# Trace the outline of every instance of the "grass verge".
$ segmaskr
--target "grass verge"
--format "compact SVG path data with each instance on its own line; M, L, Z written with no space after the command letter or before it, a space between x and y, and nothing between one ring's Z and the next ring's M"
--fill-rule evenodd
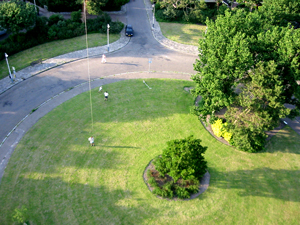
M198 46L198 43L199 39L203 38L204 32L205 34L206 27L205 25L189 24L171 23L163 22L159 22L160 27L163 35L167 38L173 41L184 44Z
M32 62L40 59L44 60L60 55L74 51L81 50L86 48L86 35L68 39L49 42L20 52L13 55L9 56L8 60L11 67L15 67L17 72L22 69L29 66ZM107 38L106 34L95 33L93 34L88 34L88 42L89 48L98 46L102 46L107 44ZM9 75L7 65L5 59L0 61L0 80ZM120 34L110 34L110 43L114 42L120 38Z
M217 141L206 131L196 117L189 113L189 108L193 103L193 97L184 90L184 86L192 86L194 82L162 79L149 79L145 81L153 88L148 89L141 80L131 80L114 83L103 86L104 90L109 92L109 101L104 101L103 93L99 94L97 89L92 90L94 122L92 130L90 114L89 93L84 93L64 103L49 113L35 124L19 143L10 160L0 186L0 224L12 224L12 215L15 208L25 206L28 210L29 220L34 224L214 224L295 224L299 223L300 191L300 140L298 135L287 126L272 138L265 152L251 154L238 151ZM166 147L166 141L184 138L190 135L202 139L203 146L209 146L205 154L211 178L208 190L192 201L169 201L157 198L147 189L142 177L143 171L151 159L162 153L162 149ZM96 147L90 147L88 139L92 134L95 138Z

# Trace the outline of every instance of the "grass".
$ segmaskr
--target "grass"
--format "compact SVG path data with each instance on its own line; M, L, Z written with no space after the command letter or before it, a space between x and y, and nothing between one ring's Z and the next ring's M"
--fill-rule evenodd
M92 131L89 101L89 93L84 93L64 103L49 113L35 124L19 143L10 160L0 185L0 224L12 224L12 215L15 208L24 206L28 209L29 219L34 224L298 224L300 219L299 211L300 203L300 138L294 131L287 127L274 136L264 152L253 154L238 151L219 142L206 131L195 116L189 113L189 108L193 103L193 97L184 90L184 86L192 86L193 82L162 79L150 79L146 81L153 89L148 89L141 80L129 80L105 85L103 89L109 93L109 101L104 101L103 93L99 94L97 88L92 91L94 122ZM192 134L203 141L203 145L209 147L205 154L211 178L208 190L192 201L169 201L157 198L147 189L142 177L143 172L150 160L161 153L168 140L187 137ZM94 135L96 147L90 147L87 138Z
M13 55L9 56L9 63L11 67L16 67L16 72L31 65L29 64L39 59L45 60L53 57L74 51L81 50L86 48L86 35L68 39L49 42L20 52ZM106 34L95 33L93 34L88 34L88 44L90 48L93 47L107 45L107 38ZM9 75L7 65L5 59L0 61L0 80ZM110 43L114 42L120 38L120 34L110 34Z
M204 25L190 24L170 23L164 22L160 22L159 24L163 35L169 39L176 42L189 45L193 45L198 46L198 43L199 39L203 38L204 32L205 34L206 26Z

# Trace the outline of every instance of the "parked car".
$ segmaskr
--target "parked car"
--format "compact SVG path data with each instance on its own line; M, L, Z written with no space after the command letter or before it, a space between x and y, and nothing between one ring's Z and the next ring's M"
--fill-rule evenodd
M125 30L125 35L131 37L129 36L133 36L134 32L132 26L133 25L128 25L130 24L126 25Z

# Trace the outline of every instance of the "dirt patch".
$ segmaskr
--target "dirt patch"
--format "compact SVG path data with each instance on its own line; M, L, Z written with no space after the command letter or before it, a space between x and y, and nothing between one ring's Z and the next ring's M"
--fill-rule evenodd
M186 199L173 198L173 199L168 198L164 198L160 196L157 195L155 196L161 199L172 200L172 201L185 200L183 201L191 200L197 198L197 197L208 189L210 178L210 174L207 172L206 172L200 181L199 187L199 191L197 193L193 194L191 194L190 198ZM150 191L152 192L154 188L149 185L148 182L148 180L147 173L149 169L155 177L155 172L157 176L158 174L159 173L155 170L155 166L152 163L153 160L152 159L146 168L143 174L143 178L145 183ZM161 186L168 181L174 180L171 177L167 175L166 178L159 180L158 179L158 184ZM178 182L180 182L179 180Z

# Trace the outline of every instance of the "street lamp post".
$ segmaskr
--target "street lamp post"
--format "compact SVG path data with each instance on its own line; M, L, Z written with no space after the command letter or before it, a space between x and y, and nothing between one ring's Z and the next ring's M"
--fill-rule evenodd
M152 4L153 14L153 29L154 27L154 23L155 9L155 4L156 3Z
M35 10L37 14L37 12L36 1L34 0Z
M107 24L107 39L108 51L109 53L109 30L110 26L111 25Z
M9 76L11 80L11 82L13 82L13 78L11 72L8 61L8 56L6 52L5 55L6 61L8 68L9 72Z

